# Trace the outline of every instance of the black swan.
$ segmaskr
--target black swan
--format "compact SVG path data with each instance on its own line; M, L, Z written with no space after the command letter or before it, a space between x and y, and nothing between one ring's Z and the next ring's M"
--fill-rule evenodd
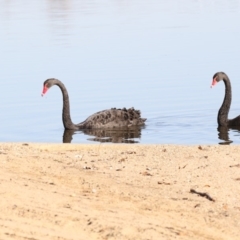
M211 87L212 87L217 84L222 79L225 85L225 96L222 105L219 110L218 113L218 125L221 127L240 127L240 116L235 117L237 118L232 119L228 119L228 115L231 103L232 96L231 85L229 77L223 72L218 72L214 74Z
M63 124L65 129L69 130L92 129L100 129L105 128L103 129L120 128L128 128L138 126L143 126L146 119L141 118L141 114L139 110L135 110L134 108L126 109L127 108L119 109L114 108L110 109L101 111L94 114L90 116L84 121L78 124L74 124L71 119L70 114L70 106L68 93L66 88L63 83L59 80L54 78L50 78L43 83L43 87L42 96L46 93L48 89L54 85L57 85L61 89L63 97L63 105L62 118Z

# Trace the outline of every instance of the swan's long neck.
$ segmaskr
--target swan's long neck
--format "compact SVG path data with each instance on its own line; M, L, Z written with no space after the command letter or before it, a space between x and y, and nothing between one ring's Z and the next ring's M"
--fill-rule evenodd
M62 82L59 81L55 84L58 85L62 92L63 98L63 103L62 118L63 124L65 129L72 130L73 130L78 128L73 123L71 119L70 112L70 105L68 93L66 88Z
M232 96L231 89L231 84L229 78L225 75L223 79L225 86L225 96L222 105L219 110L218 115L218 125L221 126L227 126L228 124L228 115L231 103Z

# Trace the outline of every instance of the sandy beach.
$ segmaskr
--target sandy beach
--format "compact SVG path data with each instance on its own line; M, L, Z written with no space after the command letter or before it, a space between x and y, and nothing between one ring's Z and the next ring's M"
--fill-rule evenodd
M203 145L199 146L153 145L134 145L128 144L115 145L101 144L95 145L63 144L1 143L0 148L0 193L1 199L0 206L1 210L0 221L0 239L67 239L170 239L239 239L240 233L240 146Z

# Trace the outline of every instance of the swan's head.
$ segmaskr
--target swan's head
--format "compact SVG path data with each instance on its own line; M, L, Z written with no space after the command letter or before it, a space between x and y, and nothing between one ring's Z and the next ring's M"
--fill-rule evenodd
M49 78L51 79L47 79L45 82L44 80L42 94L40 95L44 96L46 92L47 92L49 88L56 84L58 80L54 78Z
M224 72L218 72L214 74L211 86L211 88L216 85L219 81L224 79L226 75Z

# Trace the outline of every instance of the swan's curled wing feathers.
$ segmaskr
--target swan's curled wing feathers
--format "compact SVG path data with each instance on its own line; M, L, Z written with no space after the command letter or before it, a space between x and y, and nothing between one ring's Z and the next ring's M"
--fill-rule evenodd
M94 128L119 128L135 126L139 126L143 125L146 120L146 119L141 118L141 114L139 110L135 110L134 108L127 109L125 108L121 109L111 108L111 109L100 111L90 116L83 122L79 124L77 124L83 128L89 129Z

